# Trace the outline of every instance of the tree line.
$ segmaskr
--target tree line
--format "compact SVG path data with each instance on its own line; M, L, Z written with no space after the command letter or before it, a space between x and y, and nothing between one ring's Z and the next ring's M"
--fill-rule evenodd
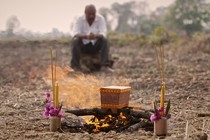
M132 1L121 4L116 2L111 5L111 8L103 7L99 9L99 13L102 14L107 22L108 30L117 32L122 33L131 33L148 35L152 33L156 27L165 27L168 31L172 31L178 34L183 34L190 35L196 32L210 32L210 4L205 0L174 0L176 1L167 7L158 7L155 11L151 11L147 2L145 1Z
M146 1L131 1L121 4L117 2L113 3L110 8L105 7L99 8L99 13L102 14L107 22L107 26L109 31L123 34L130 33L140 35L150 35L154 33L155 29L162 28L165 30L173 32L179 35L187 35L189 36L196 32L205 32L210 33L210 3L205 0L175 0L172 4L166 7L162 6L155 9L155 11L151 11L149 5ZM34 33L28 30L24 29L20 30L20 22L17 16L13 15L7 20L6 25L6 30L0 32L0 38L9 38L13 37L24 38L38 39L49 38L56 38L69 37L69 34L65 34L57 29L58 28L53 28L51 32L43 34L38 33Z

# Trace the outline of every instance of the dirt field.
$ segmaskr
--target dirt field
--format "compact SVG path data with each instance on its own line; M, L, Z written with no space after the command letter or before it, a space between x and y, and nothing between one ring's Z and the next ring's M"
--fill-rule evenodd
M47 69L50 63L49 54L49 46L57 47L59 56L58 63L60 67L69 66L71 56L69 44L56 41L35 41L23 42L15 41L13 42L1 42L0 45L0 139L9 139L13 140L22 139L83 139L91 140L120 139L125 140L154 139L153 132L146 132L141 130L131 133L126 132L118 133L113 132L93 134L83 133L69 133L49 132L49 121L43 117L43 95L46 90L50 89L50 85L45 80ZM166 71L165 76L167 89L166 90L166 100L171 99L171 112L172 118L170 119L167 139L181 140L185 138L187 120L189 124L189 135L190 139L196 139L200 136L206 134L210 135L210 48L209 43L202 43L191 40L167 44L165 47L165 59ZM130 97L131 104L135 106L140 106L152 107L152 101L159 98L160 84L160 75L158 71L154 48L150 47L139 47L135 45L121 47L115 46L111 46L111 52L115 62L113 67L115 71L112 75L100 72L96 72L83 75L83 77L92 77L101 83L97 85L111 85L115 84L128 85L132 86L132 93ZM73 91L73 96L77 97L77 93ZM80 86L85 86L84 83ZM83 107L87 106L83 104Z

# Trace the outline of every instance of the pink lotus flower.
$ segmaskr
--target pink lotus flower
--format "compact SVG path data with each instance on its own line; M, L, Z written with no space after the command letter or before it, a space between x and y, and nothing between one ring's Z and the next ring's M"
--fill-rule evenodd
M45 99L49 101L50 99L50 94L51 93L47 92L45 94Z
M153 122L157 120L158 118L154 113L152 116L151 114L150 120Z
M164 108L159 108L158 111L159 113L164 111Z
M62 109L62 105L59 107L54 107L52 102L50 100L50 94L51 93L47 92L45 94L45 103L44 101L45 105L45 110L43 114L45 117L46 118L48 118L52 116L64 117L63 113L61 107Z
M58 115L58 117L63 118L64 116L64 114L62 110L61 109Z
M46 111L42 114L46 117L44 118L48 118L49 117L49 113L50 112Z
M168 114L170 107L170 100L169 100L167 105L166 110L165 112L164 111L164 108L157 108L156 100L154 103L154 112L155 112L152 116L151 114L150 120L153 122L160 119L162 118L160 117L169 118L169 114ZM160 115L163 111L164 113L165 114L161 115Z
M161 117L160 113L162 110L163 109L158 109L158 110L155 114L151 115L150 120L153 122L160 119Z

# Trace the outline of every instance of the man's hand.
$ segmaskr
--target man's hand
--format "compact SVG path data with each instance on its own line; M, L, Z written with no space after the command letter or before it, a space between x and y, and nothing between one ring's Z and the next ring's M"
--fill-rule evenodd
M94 39L103 38L103 35L90 33L91 34L86 35L83 35L84 40L85 39L88 39L93 40Z
M96 35L92 33L91 32L88 36L88 39L96 39Z

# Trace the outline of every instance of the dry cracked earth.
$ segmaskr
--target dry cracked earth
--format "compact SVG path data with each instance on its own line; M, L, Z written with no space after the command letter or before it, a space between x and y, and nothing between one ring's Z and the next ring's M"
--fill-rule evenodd
M49 47L57 48L58 52L58 65L64 67L69 65L71 55L70 48L70 43L66 43L55 41L30 41L24 42L18 41L4 42L0 42L0 139L9 139L13 140L24 139L64 139L111 140L120 139L125 140L158 139L162 137L154 137L152 132L141 130L130 132L125 132L117 133L113 131L106 133L102 132L95 134L89 134L86 132L80 133L63 132L49 132L49 120L43 117L43 96L45 91L50 89L50 85L46 82L45 78L47 74L47 69L50 64ZM168 134L164 139L183 140L186 136L186 125L188 121L188 134L189 139L199 139L203 136L210 136L210 48L209 43L204 45L199 42L191 40L187 40L165 45L165 68L166 94L165 98L171 100L171 116L168 127ZM141 46L131 44L130 46L126 46L120 47L113 45L110 51L115 62L113 66L114 73L93 72L83 74L83 78L94 77L101 84L96 84L96 86L102 85L125 84L132 87L132 93L130 96L130 103L134 106L152 108L152 101L159 98L160 84L160 73L158 70L154 47L149 46L139 47ZM75 100L79 101L81 97L77 97L76 91L70 91L74 94L68 96L75 96ZM78 119L77 117L66 113L65 115L73 119ZM83 103L83 108L89 105ZM91 101L89 98L86 102ZM85 86L84 82L81 86ZM96 97L94 100L100 99Z

